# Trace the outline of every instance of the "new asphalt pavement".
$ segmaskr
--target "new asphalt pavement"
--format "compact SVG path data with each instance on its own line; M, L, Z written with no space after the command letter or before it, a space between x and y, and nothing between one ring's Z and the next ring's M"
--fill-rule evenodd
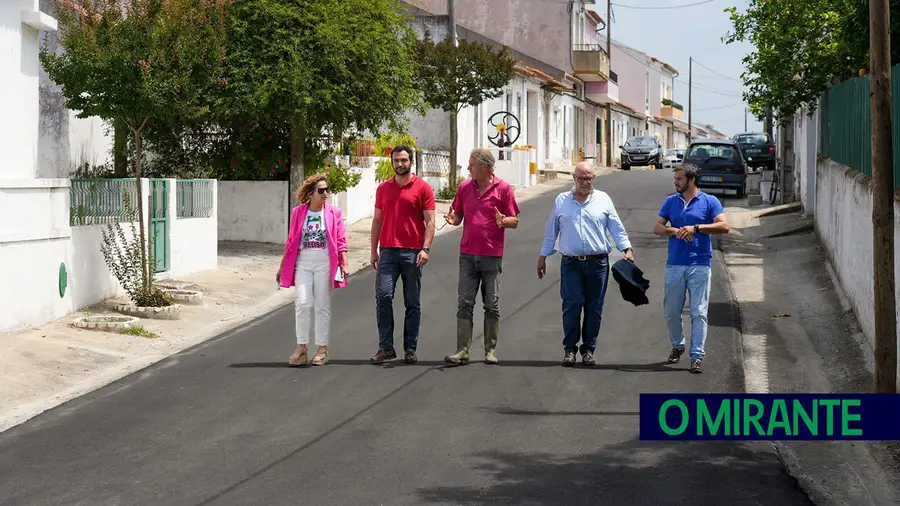
M520 228L508 232L501 287L501 331L498 367L482 364L481 307L478 301L473 363L462 367L446 367L442 357L455 351L455 328L458 232L438 236L424 274L419 364L369 365L368 358L377 347L372 270L353 275L349 287L334 293L331 363L323 367L288 368L286 362L295 345L292 305L43 414L0 435L0 505L416 505L448 504L559 505L810 505L766 443L639 441L639 394L643 392L741 392L743 383L735 312L720 258L714 264L705 374L689 375L687 359L674 366L664 364L670 348L661 307L667 242L649 232L662 200L673 190L670 171L635 171L600 177L594 184L611 195L633 241L637 263L651 282L650 304L636 307L623 300L611 278L594 368L563 368L558 254L548 260L548 276L539 281L534 268L553 194L521 204ZM397 290L395 347L402 351L402 291Z

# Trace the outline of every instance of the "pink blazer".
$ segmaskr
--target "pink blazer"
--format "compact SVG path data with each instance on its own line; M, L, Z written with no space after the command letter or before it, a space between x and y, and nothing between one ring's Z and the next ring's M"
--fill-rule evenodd
M341 288L347 286L348 282L346 278L341 282L333 281L340 265L340 259L339 252L348 251L345 226L340 208L326 204L323 209L323 214L325 218L326 231L330 268L330 278L333 282L333 288ZM286 288L294 286L295 265L300 253L300 243L302 236L302 227L305 222L309 204L302 204L292 210L288 234L285 245L285 258L280 277L280 286Z

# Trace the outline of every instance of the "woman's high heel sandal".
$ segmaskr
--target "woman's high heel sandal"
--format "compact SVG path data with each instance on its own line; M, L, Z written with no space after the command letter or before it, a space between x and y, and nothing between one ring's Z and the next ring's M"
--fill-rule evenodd
M327 348L320 348L317 353L312 362L313 365L323 365L327 364L328 360L328 355Z
M290 356L289 361L289 365L294 366L298 366L307 364L307 349L305 348L301 351L295 351L295 353Z

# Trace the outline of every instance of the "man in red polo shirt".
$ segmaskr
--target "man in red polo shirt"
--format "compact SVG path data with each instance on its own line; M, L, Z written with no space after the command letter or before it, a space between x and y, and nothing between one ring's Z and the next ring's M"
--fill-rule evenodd
M468 167L471 177L460 185L445 221L454 226L464 223L460 246L459 267L457 326L457 353L445 358L446 363L461 365L467 364L473 337L473 316L475 299L481 284L484 313L485 364L497 364L496 349L499 333L500 320L499 307L499 289L506 228L517 229L519 212L513 187L494 174L494 156L488 149L474 149L470 155Z
M398 358L393 346L394 319L393 314L393 300L398 279L402 279L405 306L404 337L405 363L417 363L416 351L419 334L421 314L420 301L422 268L428 261L431 246L435 232L435 198L433 190L427 182L411 173L413 161L413 150L405 146L396 146L391 153L392 166L395 173L394 177L380 184L376 191L375 208L371 231L371 263L376 272L376 314L379 337L379 350L369 359L374 365Z

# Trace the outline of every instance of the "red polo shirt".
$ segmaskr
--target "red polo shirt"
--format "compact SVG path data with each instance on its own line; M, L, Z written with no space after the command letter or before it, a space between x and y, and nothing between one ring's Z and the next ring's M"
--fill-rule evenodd
M375 203L375 208L382 210L382 226L379 240L381 248L397 248L420 249L424 246L425 234L425 226L424 211L435 210L435 199L433 189L425 180L413 175L409 181L402 187L392 178L380 184L376 190Z
M477 183L471 179L464 181L460 186L452 204L453 211L464 220L460 249L460 253L472 255L503 257L506 230L496 225L495 209L505 216L518 216L519 212L513 187L495 175L492 184L479 196Z

